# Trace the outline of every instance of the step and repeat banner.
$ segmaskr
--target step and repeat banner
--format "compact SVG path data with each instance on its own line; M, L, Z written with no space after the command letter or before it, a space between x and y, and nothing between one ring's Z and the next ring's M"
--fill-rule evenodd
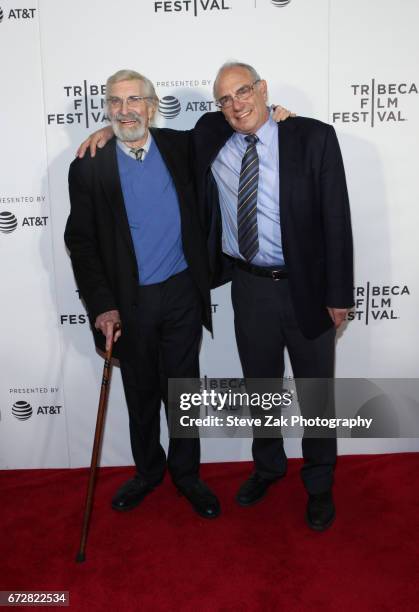
M1 70L0 123L2 131L0 194L0 250L1 296L0 468L75 467L89 464L103 363L95 349L62 237L69 210L67 172L79 143L91 132L106 124L104 112L104 84L108 76L122 67L138 70L154 82L161 102L155 125L179 129L191 129L202 113L215 110L211 87L219 65L234 58L252 64L268 82L270 102L282 104L300 114L334 124L344 157L351 202L355 248L355 278L356 306L338 339L336 375L345 378L417 378L419 365L419 335L416 318L419 309L418 244L419 211L418 152L419 132L419 4L414 0L405 0L399 5L390 0L216 0L122 0L109 6L98 0L0 0L0 34ZM212 292L214 338L205 332L201 355L201 373L209 377L240 377L241 371L234 337L229 285ZM131 464L127 415L119 369L114 367L101 465ZM418 439L340 439L340 453L362 453L419 450ZM250 459L250 440L203 440L203 461L230 461ZM286 440L289 456L300 456L299 440ZM167 428L162 419L162 437L167 442Z

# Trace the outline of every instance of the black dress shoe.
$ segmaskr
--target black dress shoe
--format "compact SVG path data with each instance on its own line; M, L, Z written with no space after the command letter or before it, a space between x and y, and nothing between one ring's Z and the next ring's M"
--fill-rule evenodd
M198 479L193 485L185 486L178 485L177 487L179 491L191 504L194 510L203 518L216 518L220 513L220 505L218 499L205 483Z
M121 511L127 511L132 509L139 505L146 495L152 491L161 481L155 484L151 485L139 476L137 475L123 484L112 499L111 505L114 510Z
M333 501L332 493L330 490L320 494L310 494L309 497L307 506L306 519L307 523L311 529L318 531L323 531L331 526L335 518L335 507Z
M268 479L264 478L255 471L241 486L237 494L236 499L237 503L242 506L248 506L258 502L265 496L268 488L279 479Z

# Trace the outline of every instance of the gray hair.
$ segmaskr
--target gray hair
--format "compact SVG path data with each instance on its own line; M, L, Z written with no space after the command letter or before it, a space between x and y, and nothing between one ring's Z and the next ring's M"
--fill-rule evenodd
M255 68L248 64L241 62L236 61L232 60L234 61L229 61L223 64L219 69L215 78L213 86L213 93L215 100L217 97L216 93L217 83L219 78L222 72L228 69L235 68L242 68L247 70L250 74L253 81L262 80Z
M108 97L111 86L118 82L125 81L137 80L142 82L144 86L144 95L152 99L146 102L154 106L156 106L159 100L157 95L153 84L148 78L141 74L133 70L125 69L118 71L109 77L106 82L106 91L105 95Z

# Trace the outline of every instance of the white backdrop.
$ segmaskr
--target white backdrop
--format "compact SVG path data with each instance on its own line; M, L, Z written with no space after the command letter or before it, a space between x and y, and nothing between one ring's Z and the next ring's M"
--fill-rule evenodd
M103 361L95 352L62 237L68 212L67 171L78 144L88 133L103 124L103 85L108 75L124 67L142 72L155 82L162 106L180 111L173 119L159 115L155 124L179 129L192 127L203 111L213 110L212 81L219 65L230 58L252 63L268 82L271 102L279 102L298 113L333 123L341 143L350 194L354 230L357 308L337 344L337 377L417 378L419 347L416 319L419 304L417 264L419 248L416 236L419 219L417 170L419 59L419 4L414 0L405 0L396 6L392 0L314 0L122 0L109 6L97 0L3 0L0 9L0 39L2 89L0 115L2 135L0 194L0 268L2 293L0 415L0 468L83 466L89 463ZM201 372L208 376L241 376L233 332L229 285L213 292L215 339L205 335L201 356ZM119 370L114 370L101 465L131 464L128 423ZM249 440L203 440L203 461L250 459ZM340 440L340 453L419 450L418 440L361 440ZM296 439L287 441L288 455L299 456L301 447Z

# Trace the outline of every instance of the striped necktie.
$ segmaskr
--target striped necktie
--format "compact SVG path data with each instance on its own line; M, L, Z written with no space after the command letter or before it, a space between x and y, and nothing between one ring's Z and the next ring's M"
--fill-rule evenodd
M257 196L259 172L259 160L256 148L256 144L258 140L257 136L250 134L244 138L249 143L242 160L239 185L237 215L239 252L247 261L251 261L257 253L259 249L257 218Z
M143 148L139 148L137 149L131 148L129 152L136 156L135 157L136 160L142 162L143 160L144 149Z

